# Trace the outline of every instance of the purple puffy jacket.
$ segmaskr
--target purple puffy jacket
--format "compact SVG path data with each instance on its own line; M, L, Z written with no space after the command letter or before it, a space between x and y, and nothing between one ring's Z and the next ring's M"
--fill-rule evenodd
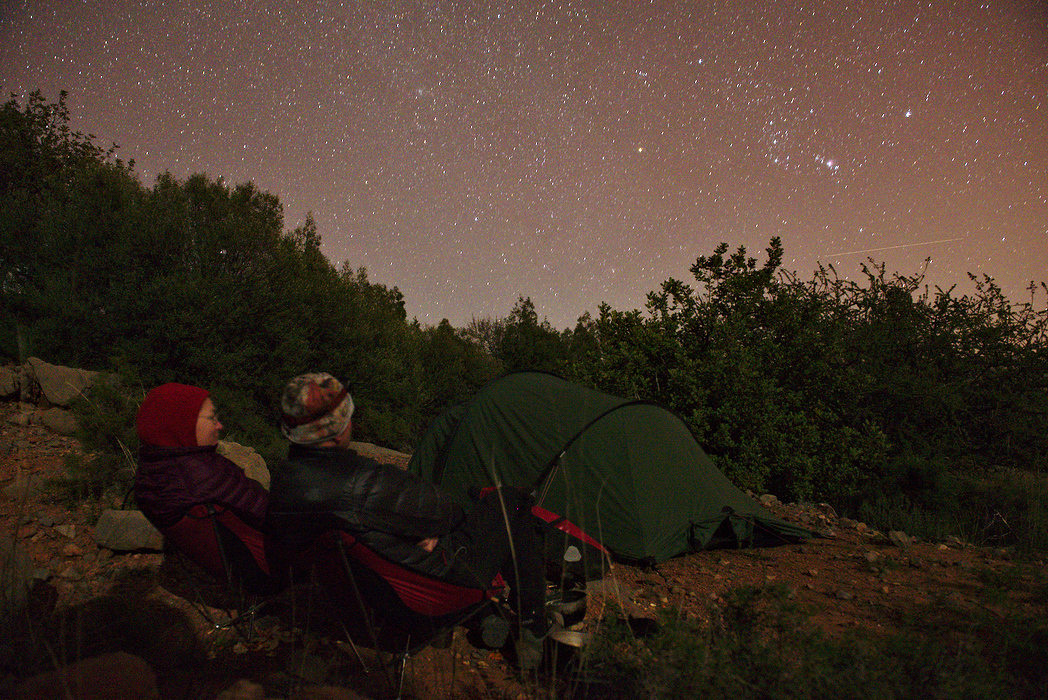
M216 452L216 446L185 448L167 448L145 444L141 446L134 490L137 504L153 525L162 530L177 523L193 505L204 503L215 503L233 509L246 524L258 529L263 528L270 495L259 483L247 477L238 466Z

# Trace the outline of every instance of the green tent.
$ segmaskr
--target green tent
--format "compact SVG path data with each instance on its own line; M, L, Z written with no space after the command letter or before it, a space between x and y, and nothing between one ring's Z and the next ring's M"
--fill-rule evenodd
M511 373L487 384L472 399L445 412L431 424L412 457L407 469L445 487L465 504L471 488L503 484L534 489L541 505L575 523L621 559L658 563L679 554L725 544L764 545L793 541L813 533L778 519L728 481L699 446L685 423L671 411L651 403L617 398L542 372Z

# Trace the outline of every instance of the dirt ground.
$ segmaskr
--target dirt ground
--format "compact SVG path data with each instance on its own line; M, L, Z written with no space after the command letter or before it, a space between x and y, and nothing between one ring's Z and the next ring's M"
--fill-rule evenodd
M531 697L542 691L533 680L519 679L497 651L473 649L458 633L446 648L427 648L409 660L400 686L389 669L390 657L349 643L335 633L275 615L263 615L248 635L215 626L236 613L202 594L200 585L179 586L177 581L197 574L170 572L176 566L162 553L116 553L97 547L91 535L100 507L85 504L75 510L56 502L47 490L27 499L0 496L0 535L13 538L28 552L39 581L31 597L35 610L49 614L120 589L177 607L187 615L209 659L192 696L211 699L243 678L263 687L267 697L356 697L347 689L368 697L452 698ZM763 549L707 551L679 557L650 570L614 564L604 581L591 587L587 617L580 628L592 629L610 604L636 618L654 618L667 609L696 620L705 620L731 590L741 586L781 585L788 596L810 613L810 622L831 634L856 628L874 635L894 632L940 603L958 614L989 610L1002 614L1009 610L1044 611L1045 561L1025 559L1019 564L1008 549L969 546L960 542L912 542L908 537L874 532L863 524L838 517L829 507L785 505L773 501L768 505L779 517L808 526L822 535L804 543ZM17 424L18 404L0 404L0 488L61 474L65 456L80 449L75 439L57 436L41 426ZM301 616L301 599L283 602L282 609ZM990 590L992 581L1009 580L1006 591Z

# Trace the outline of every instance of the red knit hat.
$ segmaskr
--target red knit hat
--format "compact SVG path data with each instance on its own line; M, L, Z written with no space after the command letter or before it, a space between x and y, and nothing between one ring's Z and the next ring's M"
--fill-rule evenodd
M145 444L163 447L197 447L196 424L202 405L209 395L206 390L192 386L174 383L169 383L157 387L148 392L136 415L136 428L140 441Z

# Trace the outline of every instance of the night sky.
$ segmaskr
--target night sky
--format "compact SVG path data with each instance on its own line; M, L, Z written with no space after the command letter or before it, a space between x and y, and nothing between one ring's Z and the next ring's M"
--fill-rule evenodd
M852 279L867 257L910 276L929 258L928 282L970 291L966 272L993 276L1013 301L1026 301L1029 281L1048 281L1048 16L1044 2L772 0L502 2L363 0L357 2L77 0L0 1L0 89L22 95L39 87L51 102L67 89L75 128L97 135L99 146L115 142L147 186L165 169L181 179L199 171L232 184L250 180L281 198L289 230L313 212L329 259L367 267L371 281L400 287L410 316L425 324L508 315L519 295L531 297L541 317L562 328L605 301L617 309L643 308L645 295L670 277L693 281L687 269L721 242L744 246L761 261L771 236L782 237L786 267L809 279L820 261Z

